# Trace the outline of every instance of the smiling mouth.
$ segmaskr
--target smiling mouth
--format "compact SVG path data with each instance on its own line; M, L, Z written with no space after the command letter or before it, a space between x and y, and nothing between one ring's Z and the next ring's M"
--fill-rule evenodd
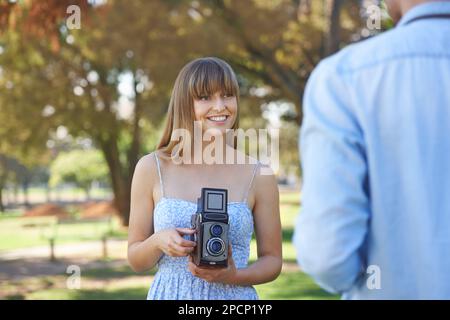
M215 116L207 117L208 120L215 122L223 122L227 120L229 116L228 115L224 115L222 116Z

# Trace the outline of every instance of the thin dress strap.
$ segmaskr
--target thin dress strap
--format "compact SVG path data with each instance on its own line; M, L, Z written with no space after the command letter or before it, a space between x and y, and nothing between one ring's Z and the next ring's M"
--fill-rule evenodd
M252 183L256 174L258 168L260 164L260 162L258 161L254 168L253 172L252 177L248 185L248 187L245 194L243 202L247 202L247 199L249 194L250 188L251 190Z
M155 150L154 154L157 165L159 178L160 182L161 193L161 197L164 197L164 190L162 177L161 172L160 166L159 159L156 153L156 151Z

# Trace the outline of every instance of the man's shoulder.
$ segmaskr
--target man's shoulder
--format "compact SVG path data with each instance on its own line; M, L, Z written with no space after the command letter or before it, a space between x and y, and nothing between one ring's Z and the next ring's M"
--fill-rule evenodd
M349 45L338 52L323 60L320 64L321 69L329 69L340 74L349 74L356 72L382 64L398 56L402 55L400 45L405 35L404 28L395 28L364 40Z

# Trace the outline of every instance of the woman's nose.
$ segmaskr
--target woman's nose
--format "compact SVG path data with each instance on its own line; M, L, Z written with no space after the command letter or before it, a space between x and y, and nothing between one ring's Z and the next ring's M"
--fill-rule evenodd
M215 99L214 98L213 109L217 111L221 111L225 109L226 106L225 103L224 99L221 97L219 97Z

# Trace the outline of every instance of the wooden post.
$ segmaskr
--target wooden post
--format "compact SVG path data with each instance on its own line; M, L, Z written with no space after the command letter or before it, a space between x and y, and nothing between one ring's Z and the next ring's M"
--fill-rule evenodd
M102 240L103 254L103 258L106 259L108 255L107 250L107 236L105 235L103 235Z
M57 259L55 259L54 246L54 238L51 238L49 239L50 243L50 261L53 262Z

